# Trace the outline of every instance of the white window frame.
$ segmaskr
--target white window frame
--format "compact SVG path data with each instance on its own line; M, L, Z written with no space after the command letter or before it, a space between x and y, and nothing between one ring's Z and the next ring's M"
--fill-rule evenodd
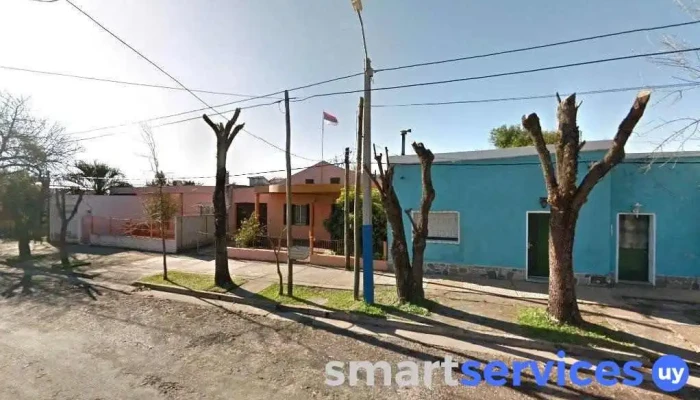
M432 211L432 210L428 213L433 214L456 214L457 226L457 241L450 240L432 239L426 239L426 243L431 243L448 244L459 245L461 242L461 223L460 219L461 217L459 211L444 211L446 210L438 211ZM417 220L413 216L420 216L420 211L412 210L411 214L411 218L413 221ZM413 227L411 224L411 237L413 237Z
M292 204L292 226L309 226L306 222L307 220L311 221L308 215L304 216L307 218L302 218L304 213L303 214L301 210L306 211L308 205L302 205Z

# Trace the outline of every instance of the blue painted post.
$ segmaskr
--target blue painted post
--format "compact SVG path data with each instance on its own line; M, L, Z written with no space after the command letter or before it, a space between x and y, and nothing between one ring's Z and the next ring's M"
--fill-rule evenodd
M362 237L363 249L363 296L366 303L373 304L374 300L373 261L372 212L371 183L369 175L371 168L371 83L372 71L370 59L366 57L366 63L364 81L364 91L365 99L363 121L363 145L364 169L362 177L363 201L362 207L363 215Z

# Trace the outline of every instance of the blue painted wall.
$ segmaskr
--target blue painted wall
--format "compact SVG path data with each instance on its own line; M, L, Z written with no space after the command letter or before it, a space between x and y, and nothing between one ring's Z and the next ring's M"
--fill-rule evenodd
M543 211L538 199L546 195L541 169L537 156L465 162L461 164L435 164L432 173L436 195L431 211L458 211L460 215L460 243L429 243L426 250L426 261L465 265L517 268L526 268L526 216L528 211ZM657 275L691 276L700 275L700 202L700 164L677 164L675 168L653 166L651 174L640 174L638 164L625 164L619 166L595 187L581 213L577 227L574 258L576 272L604 275L615 271L616 259L617 212L630 212L633 203L643 203L642 212L657 212ZM395 189L404 209L417 209L420 201L421 189L419 165L395 165ZM589 161L600 159L602 152L582 153L578 177L583 178L588 168ZM410 224L405 216L406 237L411 239ZM665 191L660 185L660 181L672 191Z
M611 172L614 189L611 204L612 222L617 225L617 213L629 212L634 203L641 203L641 213L655 213L656 234L656 274L674 276L700 276L700 158L681 158L664 164L664 160L653 164L650 170L643 169L644 165L627 163L619 166ZM616 254L614 251L611 258L611 268L615 268ZM616 243L612 243L612 249L616 251Z

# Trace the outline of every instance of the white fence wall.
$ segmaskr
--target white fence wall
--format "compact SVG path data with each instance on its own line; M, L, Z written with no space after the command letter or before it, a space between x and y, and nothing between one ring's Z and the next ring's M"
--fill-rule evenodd
M162 251L162 243L160 238L153 238L129 236L120 236L98 235L90 235L90 244L99 246L125 248L145 251L160 252ZM166 239L166 253L176 253L177 251L176 239Z
M135 196L113 196L91 195L84 195L81 203L75 216L68 224L67 243L78 243L81 237L83 228L81 222L84 216L88 215L121 218L143 218L143 207L140 200ZM61 222L56 205L55 197L55 193L52 193L49 212L49 227L51 240L57 240L60 233ZM68 216L73 208L77 200L78 195L66 195L66 212Z
M213 243L214 239L214 215L198 215L196 216L180 216L176 217L175 226L175 233L178 250L189 249Z

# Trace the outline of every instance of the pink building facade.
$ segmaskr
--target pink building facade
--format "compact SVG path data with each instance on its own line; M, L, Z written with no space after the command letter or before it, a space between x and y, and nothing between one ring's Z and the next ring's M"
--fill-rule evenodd
M291 180L292 186L293 223L291 228L293 238L299 240L311 239L316 240L331 240L331 235L325 228L323 223L331 214L332 208L345 184L345 173L344 169L325 162L321 162L293 175ZM235 234L241 222L257 210L261 223L265 226L270 237L278 237L284 232L286 209L286 189L284 180L275 179L270 180L260 177L249 178L252 185L245 187L230 186L229 231ZM349 184L354 185L354 170L351 175Z

